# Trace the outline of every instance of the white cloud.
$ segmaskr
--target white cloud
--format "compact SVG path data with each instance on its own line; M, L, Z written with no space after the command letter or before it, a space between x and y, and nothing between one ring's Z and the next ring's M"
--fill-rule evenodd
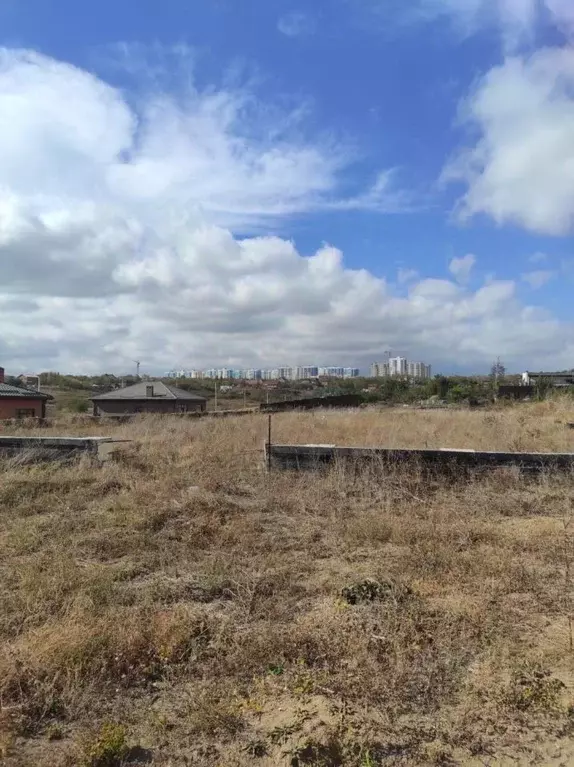
M397 278L398 283L402 285L416 281L418 279L419 275L418 271L410 268L404 268L402 267L398 269Z
M464 119L480 133L477 142L460 153L445 171L445 179L464 181L469 189L461 202L460 213L464 218L483 212L500 224L511 223L542 234L565 235L574 229L574 49L542 49L529 58L509 58L500 66L494 68L483 78L465 106Z
M574 6L570 0L416 0L411 4L405 4L406 8L402 9L401 17L413 22L449 19L461 35L468 36L486 28L493 28L499 30L505 49L510 50L527 43L532 43L541 29L548 24L553 25L566 34L574 33ZM373 0L374 6L384 13L389 6L387 0Z
M529 257L529 262L534 264L539 263L543 263L547 261L548 259L548 255L544 253L540 252L536 252Z
M385 208L393 194L380 178L373 190L344 196L338 192L351 157L331 140L303 140L303 124L288 132L285 119L269 120L269 112L244 93L192 90L178 101L158 92L143 101L136 113L121 93L85 72L30 52L3 51L0 62L0 359L10 371L54 369L92 372L132 368L131 359L142 359L144 369L154 372L175 366L260 365L307 361L368 364L386 348L401 348L437 364L489 364L495 349L509 365L516 359L543 366L546 359L556 364L574 353L571 329L545 313L519 304L513 282L494 282L472 291L450 280L410 279L406 296L397 295L384 278L345 265L341 252L328 244L310 255L300 253L292 242L276 236L241 236L237 233L279 226L296 213L342 208Z
M449 266L449 270L457 281L464 284L469 280L471 272L476 262L476 257L470 253L462 257L456 257L451 260Z
M529 284L532 289L538 289L546 284L556 276L555 272L548 270L536 270L522 274L522 279Z
M292 12L283 16L278 20L277 27L281 33L289 37L299 37L312 34L315 30L315 20L308 13L300 12Z

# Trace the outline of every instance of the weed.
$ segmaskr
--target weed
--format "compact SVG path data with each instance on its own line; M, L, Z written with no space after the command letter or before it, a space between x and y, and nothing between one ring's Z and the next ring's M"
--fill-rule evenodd
M64 732L62 726L56 723L52 723L47 727L46 732L46 736L50 741L54 741L61 740L64 736Z
M119 767L122 761L128 753L128 748L126 738L127 733L126 729L123 725L109 722L103 724L99 732L86 743L84 751L84 763L85 767Z
M526 669L514 671L510 684L503 694L503 700L507 705L520 711L537 710L555 711L559 706L559 700L561 693L565 686L559 679L552 677L551 672L538 666L534 666Z
M409 588L389 580L381 582L367 578L366 580L353 584L342 589L342 597L348 604L353 605L370 602L391 600L394 601L402 601L413 593Z

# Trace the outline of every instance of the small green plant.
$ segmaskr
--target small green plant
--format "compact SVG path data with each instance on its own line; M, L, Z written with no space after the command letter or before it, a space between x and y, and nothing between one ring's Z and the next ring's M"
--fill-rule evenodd
M532 710L552 710L558 707L560 693L565 686L559 679L551 677L551 672L538 666L535 666L524 670L514 672L511 682L503 697L506 704L521 711Z
M373 758L369 749L367 749L361 756L360 767L376 767L376 763Z
M384 601L388 600L397 601L402 601L410 595L411 591L408 587L389 581L380 582L372 579L365 579L365 580L349 586L342 589L342 597L348 604L353 605L378 601Z
M268 750L267 745L264 740L256 739L251 741L246 745L245 750L248 755L254 758L262 758L268 754Z
M125 757L128 751L126 739L126 729L123 725L112 723L104 723L97 735L86 744L85 751L85 758L84 763L85 767L117 767Z
M70 404L70 410L75 413L83 414L88 412L90 408L88 400L83 399L74 399Z
M52 724L47 727L46 734L48 740L53 741L61 740L64 735L61 725L57 724Z

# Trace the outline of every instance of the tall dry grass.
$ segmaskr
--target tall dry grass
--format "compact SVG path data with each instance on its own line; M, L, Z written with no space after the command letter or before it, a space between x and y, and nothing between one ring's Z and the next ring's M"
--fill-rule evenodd
M218 421L145 418L125 425L68 425L67 433L109 433L132 441L108 465L0 465L0 751L7 765L280 765L495 764L505 755L525 764L572 759L572 578L574 486L569 476L545 476L532 480L506 471L459 484L430 485L398 468L387 474L346 475L339 467L326 475L266 474L260 451L268 429L265 416ZM490 412L372 411L280 415L273 418L273 441L530 450L570 450L574 436L563 424L574 419L566 404L543 404Z

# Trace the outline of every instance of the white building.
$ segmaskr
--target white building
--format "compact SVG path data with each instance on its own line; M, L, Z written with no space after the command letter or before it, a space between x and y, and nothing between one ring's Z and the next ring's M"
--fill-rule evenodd
M409 362L406 358L400 357L396 357L384 362L376 362L371 365L371 377L398 377L420 379L429 379L431 376L431 366L421 362Z
M343 378L352 378L359 377L360 371L358 368L344 368L343 374Z
M391 377L398 376L404 376L408 375L408 363L406 358L401 357L389 358L389 374Z
M344 367L332 367L322 367L318 369L318 373L320 377L344 378Z
M412 378L424 380L431 378L431 366L426 364L422 362L409 362L407 367L408 371L408 376Z
M314 366L301 366L296 368L296 379L300 380L312 378L316 378L319 373L318 367Z

